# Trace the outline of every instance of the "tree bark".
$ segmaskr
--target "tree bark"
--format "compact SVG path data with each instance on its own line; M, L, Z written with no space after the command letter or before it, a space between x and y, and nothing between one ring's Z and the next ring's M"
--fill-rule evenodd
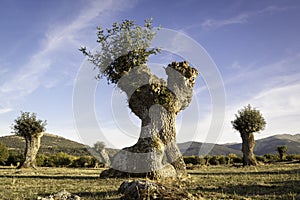
M108 155L108 153L107 153L105 148L104 148L102 149L101 149L99 153L102 160L104 164L104 167L110 167L111 164L110 159Z
M43 135L43 133L38 133L38 134L27 136L29 137L25 137L26 146L25 147L25 158L24 162L17 168L32 168L36 169L36 164L35 162L36 156L40 147L41 139L41 138Z
M253 165L257 165L257 160L256 162L255 156L253 152L255 144L254 136L253 133L242 133L241 135L242 139L242 143L243 161L243 165L246 166Z
M198 74L197 70L191 67L185 62L180 63L174 62L165 69L168 76L167 82L157 77L151 73L148 67L144 65L132 69L131 72L122 77L118 83L118 87L126 93L129 102L129 106L134 114L136 114L141 120L141 129L140 136L136 144L122 150L113 158L111 168L101 173L100 177L126 177L131 176L146 177L154 179L158 179L166 177L178 177L183 176L186 172L186 166L176 142L176 130L175 126L177 114L188 106L191 100L193 92L193 87L195 78ZM185 73L190 72L190 74Z

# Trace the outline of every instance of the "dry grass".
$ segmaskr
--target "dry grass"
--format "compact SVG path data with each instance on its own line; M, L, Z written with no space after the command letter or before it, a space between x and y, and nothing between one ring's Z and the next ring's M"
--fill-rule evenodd
M213 199L300 199L300 164L278 164L274 165L264 165L256 167L239 168L226 166L207 167L203 167L196 170L189 171L190 178L179 180L170 180L163 183L171 187L180 188L193 194L196 198ZM100 169L80 169L58 168L40 168L37 170L27 170L29 169L18 170L11 168L0 168L0 199L10 199L15 200L22 199L35 199L39 196L46 196L64 189L85 199L89 200L94 199L117 199L121 196L117 192L118 188L123 181L122 179L99 179Z

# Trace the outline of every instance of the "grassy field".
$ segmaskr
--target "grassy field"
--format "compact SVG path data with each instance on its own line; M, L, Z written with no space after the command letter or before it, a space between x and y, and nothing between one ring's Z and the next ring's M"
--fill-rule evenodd
M189 178L182 180L175 180L164 182L170 187L179 187L193 194L197 199L300 199L300 164L282 164L263 165L255 167L239 168L228 166L216 166L202 167L196 170L189 170ZM121 196L117 192L118 187L122 183L123 179L99 179L99 174L102 169L81 169L59 168L40 168L37 170L19 170L11 168L0 168L0 199L10 199L15 200L22 199L35 199L39 196L46 196L64 189L74 194L78 195L83 199L117 199Z

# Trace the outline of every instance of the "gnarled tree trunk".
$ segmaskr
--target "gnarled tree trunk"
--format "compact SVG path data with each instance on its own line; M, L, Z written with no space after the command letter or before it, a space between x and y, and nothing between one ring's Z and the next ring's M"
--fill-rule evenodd
M40 147L41 139L41 138L43 135L42 131L41 133L36 134L25 137L26 146L25 147L25 159L23 163L21 163L21 165L17 168L32 168L36 169L36 164L35 162L36 156Z
M104 166L105 167L110 167L111 164L110 159L107 152L105 148L104 148L100 150L99 154L101 158L102 162L103 160Z
M242 140L242 144L243 160L243 164L244 166L251 165L257 165L257 164L254 153L253 152L255 144L254 136L253 133L243 133L241 134Z
M129 73L122 77L118 83L118 87L125 92L129 101L129 106L133 112L141 119L141 129L140 136L136 144L122 150L113 158L111 168L101 173L100 177L123 177L130 176L147 177L155 179L179 176L185 175L186 167L176 142L176 133L175 124L177 114L188 106L192 98L194 81L198 74L197 70L189 66L187 62L180 63L174 62L165 69L168 76L168 81L160 79L151 73L148 67L145 65L133 68Z

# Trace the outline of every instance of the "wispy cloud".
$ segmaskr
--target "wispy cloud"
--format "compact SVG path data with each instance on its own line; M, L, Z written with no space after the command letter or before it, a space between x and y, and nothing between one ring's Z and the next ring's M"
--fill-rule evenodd
M248 22L251 18L267 14L272 14L286 10L288 8L282 8L275 6L269 6L265 8L260 10L254 11L244 12L237 15L233 17L225 19L206 19L202 24L201 22L201 27L206 30L216 29L220 28L224 26L236 24L243 24Z
M4 109L0 108L0 114L8 113L9 112L13 110L10 108L2 108Z
M42 45L38 52L33 53L30 59L11 76L5 79L0 86L0 105L4 108L12 106L13 102L22 99L33 92L43 84L45 83L45 87L49 87L49 83L51 83L51 87L58 82L54 80L46 81L42 79L47 78L46 74L49 74L49 70L53 67L55 61L59 57L64 57L64 53L66 49L77 49L79 46L79 32L92 25L94 19L101 17L104 18L105 15L110 16L124 7L124 1L86 1L86 5L80 12L77 18L74 19L71 23L67 24L63 22L50 26L48 31L46 30ZM61 70L62 66L58 66ZM68 62L67 60L63 62Z

